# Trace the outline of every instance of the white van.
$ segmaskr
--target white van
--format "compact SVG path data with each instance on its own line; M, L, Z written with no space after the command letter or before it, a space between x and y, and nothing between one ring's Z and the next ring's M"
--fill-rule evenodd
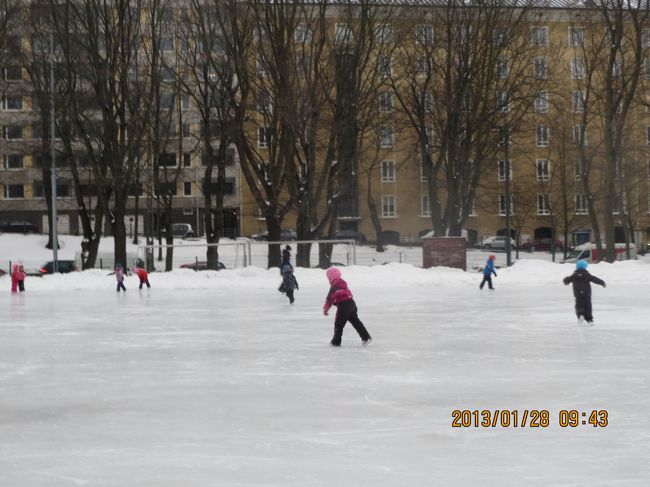
M564 263L574 263L580 260L585 260L589 263L598 262L598 251L596 243L585 243L574 248L563 262ZM618 261L627 260L626 251L626 243L615 243L616 260ZM633 260L637 259L637 253L635 244L630 243L630 259ZM605 246L603 246L603 257L605 253Z
M94 268L108 269L113 270L115 266L114 252L98 252ZM133 253L127 253L127 263L122 263L122 267L126 269L130 269L135 266L143 266L143 260ZM75 263L80 271L82 268L82 252L76 252L75 257Z

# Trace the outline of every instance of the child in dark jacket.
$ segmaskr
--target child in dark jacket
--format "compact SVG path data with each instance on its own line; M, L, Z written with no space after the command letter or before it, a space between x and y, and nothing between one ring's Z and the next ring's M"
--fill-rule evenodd
M563 281L565 285L572 283L573 287L573 292L575 299L575 309L579 322L585 321L591 325L593 322L591 296L591 282L606 287L606 285L604 281L590 274L586 269L588 265L585 260L579 260L576 264L576 269L573 274L564 278Z
M282 283L278 290L286 294L289 299L290 304L293 304L295 300L294 295L294 289L299 289L297 281L293 273L293 268L289 263L282 265L281 271L283 279Z
M351 323L361 338L363 346L367 346L372 340L371 336L358 316L356 304L346 282L341 277L341 273L339 269L333 267L325 271L331 287L325 301L323 308L324 315L328 315L329 310L333 305L337 307L337 311L334 326L334 335L331 341L332 346L341 346L343 329L348 320Z
M494 255L490 255L483 270L483 279L480 284L479 288L482 290L485 283L487 282L489 289L493 290L494 288L492 284L491 275L494 274L495 278L497 275L494 269L494 262L496 258Z

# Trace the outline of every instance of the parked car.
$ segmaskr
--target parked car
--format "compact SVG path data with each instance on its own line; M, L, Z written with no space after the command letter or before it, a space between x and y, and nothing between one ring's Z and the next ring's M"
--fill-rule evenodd
M207 261L200 261L196 262L190 263L180 265L180 268L187 269L191 269L197 271L204 271L208 269ZM217 264L217 270L222 270L226 269L225 265L219 261Z
M172 225L172 233L173 237L187 238L191 238L197 236L191 224L185 223L177 223Z
M295 231L291 229L282 229L281 234L280 241L293 241L297 239L297 235ZM262 241L268 241L268 231L264 231L264 232L257 234L252 235L251 238L255 240Z
M481 247L485 249L506 249L506 242L507 236L495 236L493 237L488 237L483 240ZM511 238L510 243L511 249L516 249L516 244L515 240Z
M543 238L541 239L537 239L533 241L527 241L521 244L521 249L528 251L528 250L545 251L549 251L553 248L557 252L564 251L564 243L559 240L555 240L555 241L551 238Z
M358 244L365 244L367 240L365 236L359 232L352 230L340 230L335 233L334 238L340 240L354 240Z
M57 260L57 273L66 273L75 272L79 270L76 265L75 260ZM40 268L39 271L41 275L50 274L54 273L54 261L49 261Z
M0 223L0 232L11 233L40 233L39 227L31 222L27 221L13 221L11 222L4 222Z

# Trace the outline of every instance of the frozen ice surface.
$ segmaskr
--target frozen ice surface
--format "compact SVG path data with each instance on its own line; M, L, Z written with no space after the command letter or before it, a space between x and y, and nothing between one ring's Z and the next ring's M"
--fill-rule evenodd
M590 266L590 270L607 281L607 289L594 286L595 327L577 327L571 291L558 280L571 270L566 266L539 264L499 271L495 291L477 290L481 275L450 270L427 271L399 265L343 269L374 342L364 349L352 326L346 326L341 349L329 347L334 311L324 318L321 308L327 285L322 271L295 270L301 286L294 307L277 290L279 272L249 269L216 273L177 272L151 275L152 289L138 292L135 277L127 278L127 294L116 294L113 279L98 271L26 281L27 293L10 296L8 279L0 277L0 486L13 487L342 486L346 487L445 486L647 486L650 478L650 336L647 264ZM452 410L549 410L549 428L451 428ZM609 411L608 427L560 428L557 422L560 409Z

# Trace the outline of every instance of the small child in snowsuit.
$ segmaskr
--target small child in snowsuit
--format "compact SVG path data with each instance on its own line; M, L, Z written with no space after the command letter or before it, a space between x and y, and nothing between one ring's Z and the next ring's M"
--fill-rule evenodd
M138 277L140 282L139 285L139 289L142 289L143 285L146 284L147 288L150 288L151 286L148 280L148 274L144 268L137 267L133 266L132 270Z
M575 296L575 311L580 323L584 319L588 324L593 324L592 306L591 299L591 282L606 287L606 285L604 281L592 275L586 270L588 263L584 260L579 260L576 264L576 269L573 274L564 278L563 281L565 285L572 283L574 298Z
M119 292L121 288L124 292L126 292L126 288L124 284L124 271L121 265L117 264L114 272L116 279L117 283L117 287L116 291Z
M289 299L290 304L293 304L295 300L294 295L294 289L299 289L297 281L293 273L293 267L289 264L284 264L281 269L283 280L278 290L286 294Z
M482 290L485 283L487 282L488 286L490 290L494 290L492 283L491 275L494 274L495 278L497 275L494 269L494 262L496 258L494 255L490 255L483 270L483 279L480 284L479 288Z
M358 316L356 304L346 282L341 277L341 271L337 268L333 267L325 271L331 287L325 301L323 308L324 315L328 315L329 310L332 305L337 306L337 311L334 326L334 335L331 341L331 346L341 346L342 335L345 324L349 321L358 333L362 341L363 346L367 346L372 340L371 336Z
M12 267L11 279L12 283L12 287L11 289L12 293L16 293L18 291L23 292L25 291L24 284L25 279L26 275L23 265L19 264L14 264Z

